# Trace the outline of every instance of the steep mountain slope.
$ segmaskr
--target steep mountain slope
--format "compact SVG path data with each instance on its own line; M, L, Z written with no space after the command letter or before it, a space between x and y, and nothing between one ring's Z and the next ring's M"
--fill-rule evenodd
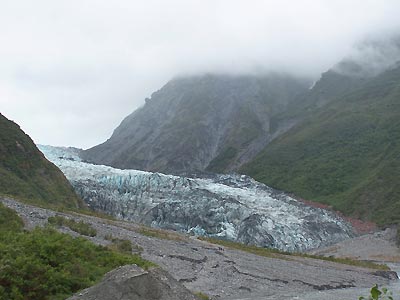
M9 120L0 113L0 194L17 197L33 203L67 207L70 208L83 207L83 201L78 198L73 189L61 171L56 166L49 162L37 148L29 136L24 133L17 124Z
M278 127L281 122L299 123L314 113L320 108L338 99L351 92L362 88L366 82L396 65L396 62L400 60L400 37L394 36L390 38L386 37L379 39L366 40L358 45L352 54L344 58L327 71L321 74L321 77L312 86L307 93L302 94L297 100L290 103L285 111L273 117L272 122L272 127Z
M111 138L104 143L84 152L83 157L90 162L108 165L119 168L128 168L169 173L178 173L190 171L230 171L253 158L271 139L274 133L270 127L271 117L281 112L303 92L307 89L309 82L284 75L273 74L266 76L240 76L206 75L172 80L147 100L145 105L126 118L114 132ZM291 126L291 123L279 122L274 131L285 129Z
M346 213L376 221L382 224L396 223L400 221L400 136L400 67L397 66L377 76L367 79L355 86L352 91L348 91L333 101L320 108L315 108L306 120L274 141L251 162L240 170L269 185L295 194L302 197L330 204Z
M320 79L314 83L312 87L305 93L300 94L296 101L289 103L286 109L280 113L275 115L271 119L271 131L275 133L274 136L275 138L281 135L291 128L300 123L315 112L317 110L362 85L367 79L367 77L359 76L343 71L349 67L347 63L341 63L321 75ZM285 127L285 124L291 124L290 128Z

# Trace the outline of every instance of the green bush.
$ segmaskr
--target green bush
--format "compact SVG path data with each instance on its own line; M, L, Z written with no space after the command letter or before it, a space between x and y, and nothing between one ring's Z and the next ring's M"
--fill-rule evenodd
M112 234L106 234L104 237L105 241L106 240L112 241L113 239L113 238Z
M117 239L112 242L116 245L119 252L126 253L131 253L132 251L132 245L131 241L127 240L119 239Z
M6 207L0 202L0 233L4 231L20 231L23 227L23 222L21 218L11 209Z
M96 236L97 232L91 225L82 221L76 222L76 221L72 219L68 219L61 216L55 216L53 217L49 217L48 219L48 223L55 226L59 226L59 227L63 226L67 227L76 232L82 235L93 237Z
M88 287L94 284L107 272L119 266L129 264L135 264L146 269L154 264L144 260L139 255L129 255L115 252L105 247L96 245L83 238L74 238L66 234L59 233L51 228L37 229L30 232L3 232L0 236L0 299L26 300L37 299L64 299L81 289Z
M194 293L199 299L203 300L207 300L210 299L207 295L201 292L196 292Z
M369 294L368 298L363 297L359 297L359 300L393 300L392 293L385 288L379 289L378 285L375 285L370 291L370 296Z
M106 240L110 240L112 244L107 245L108 248L114 251L116 251L122 253L132 253L132 251L139 253L143 251L143 248L138 245L133 244L130 240L115 238L110 234L107 234L105 237Z

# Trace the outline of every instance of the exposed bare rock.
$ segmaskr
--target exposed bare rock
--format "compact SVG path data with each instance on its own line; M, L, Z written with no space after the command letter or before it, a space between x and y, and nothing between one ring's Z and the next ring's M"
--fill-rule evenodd
M47 225L47 218L56 214L60 214L70 218L88 223L97 230L97 235L93 237L86 237L95 243L105 245L111 242L104 237L111 235L116 238L126 239L143 248L142 257L155 263L168 272L179 282L192 291L205 293L214 299L252 299L319 299L314 297L320 293L333 295L330 299L342 299L334 296L341 295L342 291L352 290L357 295L363 295L367 289L376 284L387 285L394 281L395 274L390 272L380 273L375 270L330 262L321 260L293 256L277 257L263 257L240 251L219 246L184 235L168 231L156 232L151 236L146 234L141 225L127 222L107 220L83 215L62 213L23 204L10 199L1 199L5 205L16 210L30 228ZM67 229L61 230L72 235L78 234Z
M172 173L210 170L215 171L232 170L255 156L272 138L277 126L271 122L273 116L283 111L287 105L295 100L297 95L306 91L310 81L281 74L271 74L259 76L204 75L173 79L147 100L145 105L124 119L108 141L83 152L84 158L92 162L124 169L136 169Z
M328 256L343 257L362 260L381 261L400 263L400 250L396 244L396 234L397 230L394 228L388 228L383 231L379 231L350 239L345 240L328 247L324 247L309 251L313 254Z
M197 298L188 290L165 271L158 268L154 268L146 271L134 265L127 265L111 271L105 275L102 281L94 286L84 290L69 298L69 300L112 300L116 299L121 300L196 300Z

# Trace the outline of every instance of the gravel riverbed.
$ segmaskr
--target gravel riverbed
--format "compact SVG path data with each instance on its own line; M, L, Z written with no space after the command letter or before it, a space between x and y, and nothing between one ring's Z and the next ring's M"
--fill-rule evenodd
M357 299L361 295L366 295L370 287L376 284L390 287L394 292L399 293L398 283L393 273L381 273L370 269L346 265L320 260L297 257L289 257L285 259L262 257L240 251L222 247L199 240L193 237L168 231L164 238L154 237L143 234L143 227L139 224L122 221L111 220L74 213L57 212L21 203L9 198L0 198L1 202L16 211L23 219L28 229L46 225L49 216L59 215L88 223L97 231L96 237L85 237L97 244L105 245L111 242L106 237L111 235L116 238L127 239L143 249L142 253L143 257L156 263L192 291L200 291L208 295L213 299L239 299L246 300L269 299L336 299ZM62 228L58 230L76 236L80 235L67 228Z

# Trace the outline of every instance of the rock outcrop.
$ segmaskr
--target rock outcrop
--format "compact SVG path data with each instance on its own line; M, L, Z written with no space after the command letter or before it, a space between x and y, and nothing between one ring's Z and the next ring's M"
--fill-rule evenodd
M207 75L173 79L146 100L146 104L124 119L108 141L81 153L84 159L90 162L107 165L123 169L135 169L176 174L191 171L228 171L235 169L255 156L273 138L275 131L292 126L283 122L279 128L271 122L273 116L285 110L287 105L297 99L298 95L306 91L310 81L279 74L271 74L262 76L245 76Z
M195 296L181 284L177 281L167 272L159 268L154 268L146 271L134 265L125 265L106 274L101 282L94 286L84 290L73 296L68 300L112 300L116 299L123 300L198 300Z

